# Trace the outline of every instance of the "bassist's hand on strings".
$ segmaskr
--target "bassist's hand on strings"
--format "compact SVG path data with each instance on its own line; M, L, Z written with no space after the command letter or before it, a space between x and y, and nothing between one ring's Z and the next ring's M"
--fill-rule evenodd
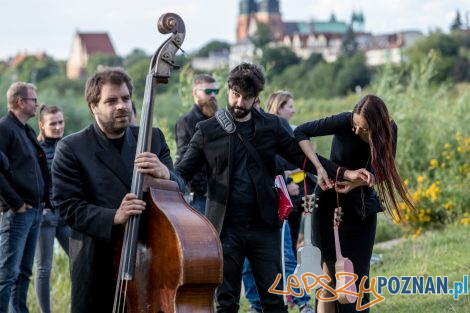
M126 223L130 216L134 215L141 214L145 208L146 204L143 200L138 199L136 195L132 193L127 193L123 199L120 206L116 212L114 219L114 224L122 224Z
M170 179L170 174L169 170L158 158L154 153L144 152L136 156L135 163L139 172L143 174L148 174L144 176L144 183L143 190L145 191L154 184L155 179Z

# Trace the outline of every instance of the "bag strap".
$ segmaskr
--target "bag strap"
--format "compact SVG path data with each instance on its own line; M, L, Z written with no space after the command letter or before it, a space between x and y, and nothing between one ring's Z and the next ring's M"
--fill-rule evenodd
M219 109L215 114L216 119L222 128L229 134L235 133L239 139L248 151L253 158L254 158L256 162L266 174L270 174L260 157L255 148L249 142L244 140L240 134L236 129L236 126L230 113L223 109Z
M250 154L255 160L256 162L265 173L269 176L269 172L266 167L257 151L249 141L245 141L242 137L238 131L235 132L237 136L243 144Z
M224 109L219 109L215 114L216 119L222 128L229 134L233 134L236 130L236 126L230 113L228 112Z

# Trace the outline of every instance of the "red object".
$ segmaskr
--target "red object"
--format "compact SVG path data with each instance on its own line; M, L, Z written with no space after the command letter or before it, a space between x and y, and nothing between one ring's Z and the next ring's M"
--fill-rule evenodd
M278 216L280 221L283 221L287 219L289 215L292 211L293 207L288 191L283 178L282 175L277 175L275 179L275 185L278 195Z

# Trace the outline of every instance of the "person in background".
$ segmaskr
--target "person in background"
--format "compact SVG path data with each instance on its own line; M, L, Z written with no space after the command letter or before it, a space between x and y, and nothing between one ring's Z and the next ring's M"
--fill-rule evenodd
M53 261L54 247L54 239L56 238L67 255L69 254L69 244L70 230L65 221L61 219L58 213L50 201L43 211L41 226L39 231L38 242L36 249L35 289L40 309L42 313L51 313L50 296L50 279ZM62 111L59 107L42 104L39 110L39 131L38 140L46 156L49 173L49 181L51 181L50 172L57 142L64 136L64 116ZM49 196L52 200L52 184L49 187Z
M188 148L188 145L195 132L197 122L206 120L214 115L218 107L216 97L219 91L217 87L216 81L212 76L205 74L201 74L194 77L192 92L194 103L193 108L186 114L177 121L175 129L177 149L175 161L175 166L182 160ZM207 182L205 170L202 167L198 173L186 184L186 194L189 199L189 204L203 215L205 211L207 192Z
M293 274L297 264L294 247L297 241L301 214L303 210L302 206L303 184L299 185L292 181L288 174L299 169L278 155L276 157L276 165L277 171L286 173L285 178L288 191L294 206L294 210L290 213L288 222L285 223L284 232L284 261L285 275L288 277ZM289 133L293 136L293 131L288 122L295 112L293 98L292 94L286 91L276 91L269 96L266 107L266 112L279 116L282 124ZM245 290L245 295L251 306L252 313L262 312L261 304L257 290L254 281L253 275L249 261L246 258L243 269L243 282ZM296 297L288 296L288 301L290 306L299 306L299 313L314 313L313 307L309 304L311 297L306 294L301 297ZM294 221L295 229L290 226Z
M342 208L343 213L339 234L342 255L350 259L354 266L354 271L358 276L356 283L357 291L362 278L369 276L370 262L376 232L377 214L385 207L393 214L400 216L398 197L402 199L407 206L414 210L414 206L399 174L394 161L397 143L397 126L391 117L383 100L374 95L365 95L354 107L352 112L345 112L303 124L295 129L294 134L305 154L310 158L315 156L310 141L311 137L333 135L330 160L342 166L352 169L366 168L370 172L377 187L378 195L372 184L358 181L351 183L338 178L335 184L335 190L322 191L319 196L318 209L314 211L314 240L321 249L324 271L331 277L335 277L335 244L333 228L334 211L337 206L337 192L346 194L339 194L339 204ZM356 312L356 304L339 304L339 302L327 302L319 301L317 312ZM365 293L362 305L369 303L369 293ZM321 295L326 298L332 296L324 289ZM360 312L369 312L368 308ZM369 288L369 280L365 286Z
M137 115L137 109L134 101L131 100L132 106L132 110L130 118L130 125L135 125L135 123Z
M0 306L0 313L7 313L10 305L11 312L28 312L27 301L28 290L42 214L43 204L49 202L49 188L47 163L45 155L36 138L36 133L26 122L36 115L36 111L38 107L36 89L34 84L22 82L16 82L9 87L7 94L8 114L0 119L0 151L2 155L3 168L0 172Z

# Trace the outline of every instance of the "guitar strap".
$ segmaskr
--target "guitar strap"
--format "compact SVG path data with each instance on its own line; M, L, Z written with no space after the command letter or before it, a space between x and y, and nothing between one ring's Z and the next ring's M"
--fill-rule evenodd
M339 200L339 193L336 189L337 205L338 211L338 215L341 216L342 212L342 208L340 207ZM336 179L335 180L337 184L338 182L339 176L339 172L341 167L338 167L336 175Z

